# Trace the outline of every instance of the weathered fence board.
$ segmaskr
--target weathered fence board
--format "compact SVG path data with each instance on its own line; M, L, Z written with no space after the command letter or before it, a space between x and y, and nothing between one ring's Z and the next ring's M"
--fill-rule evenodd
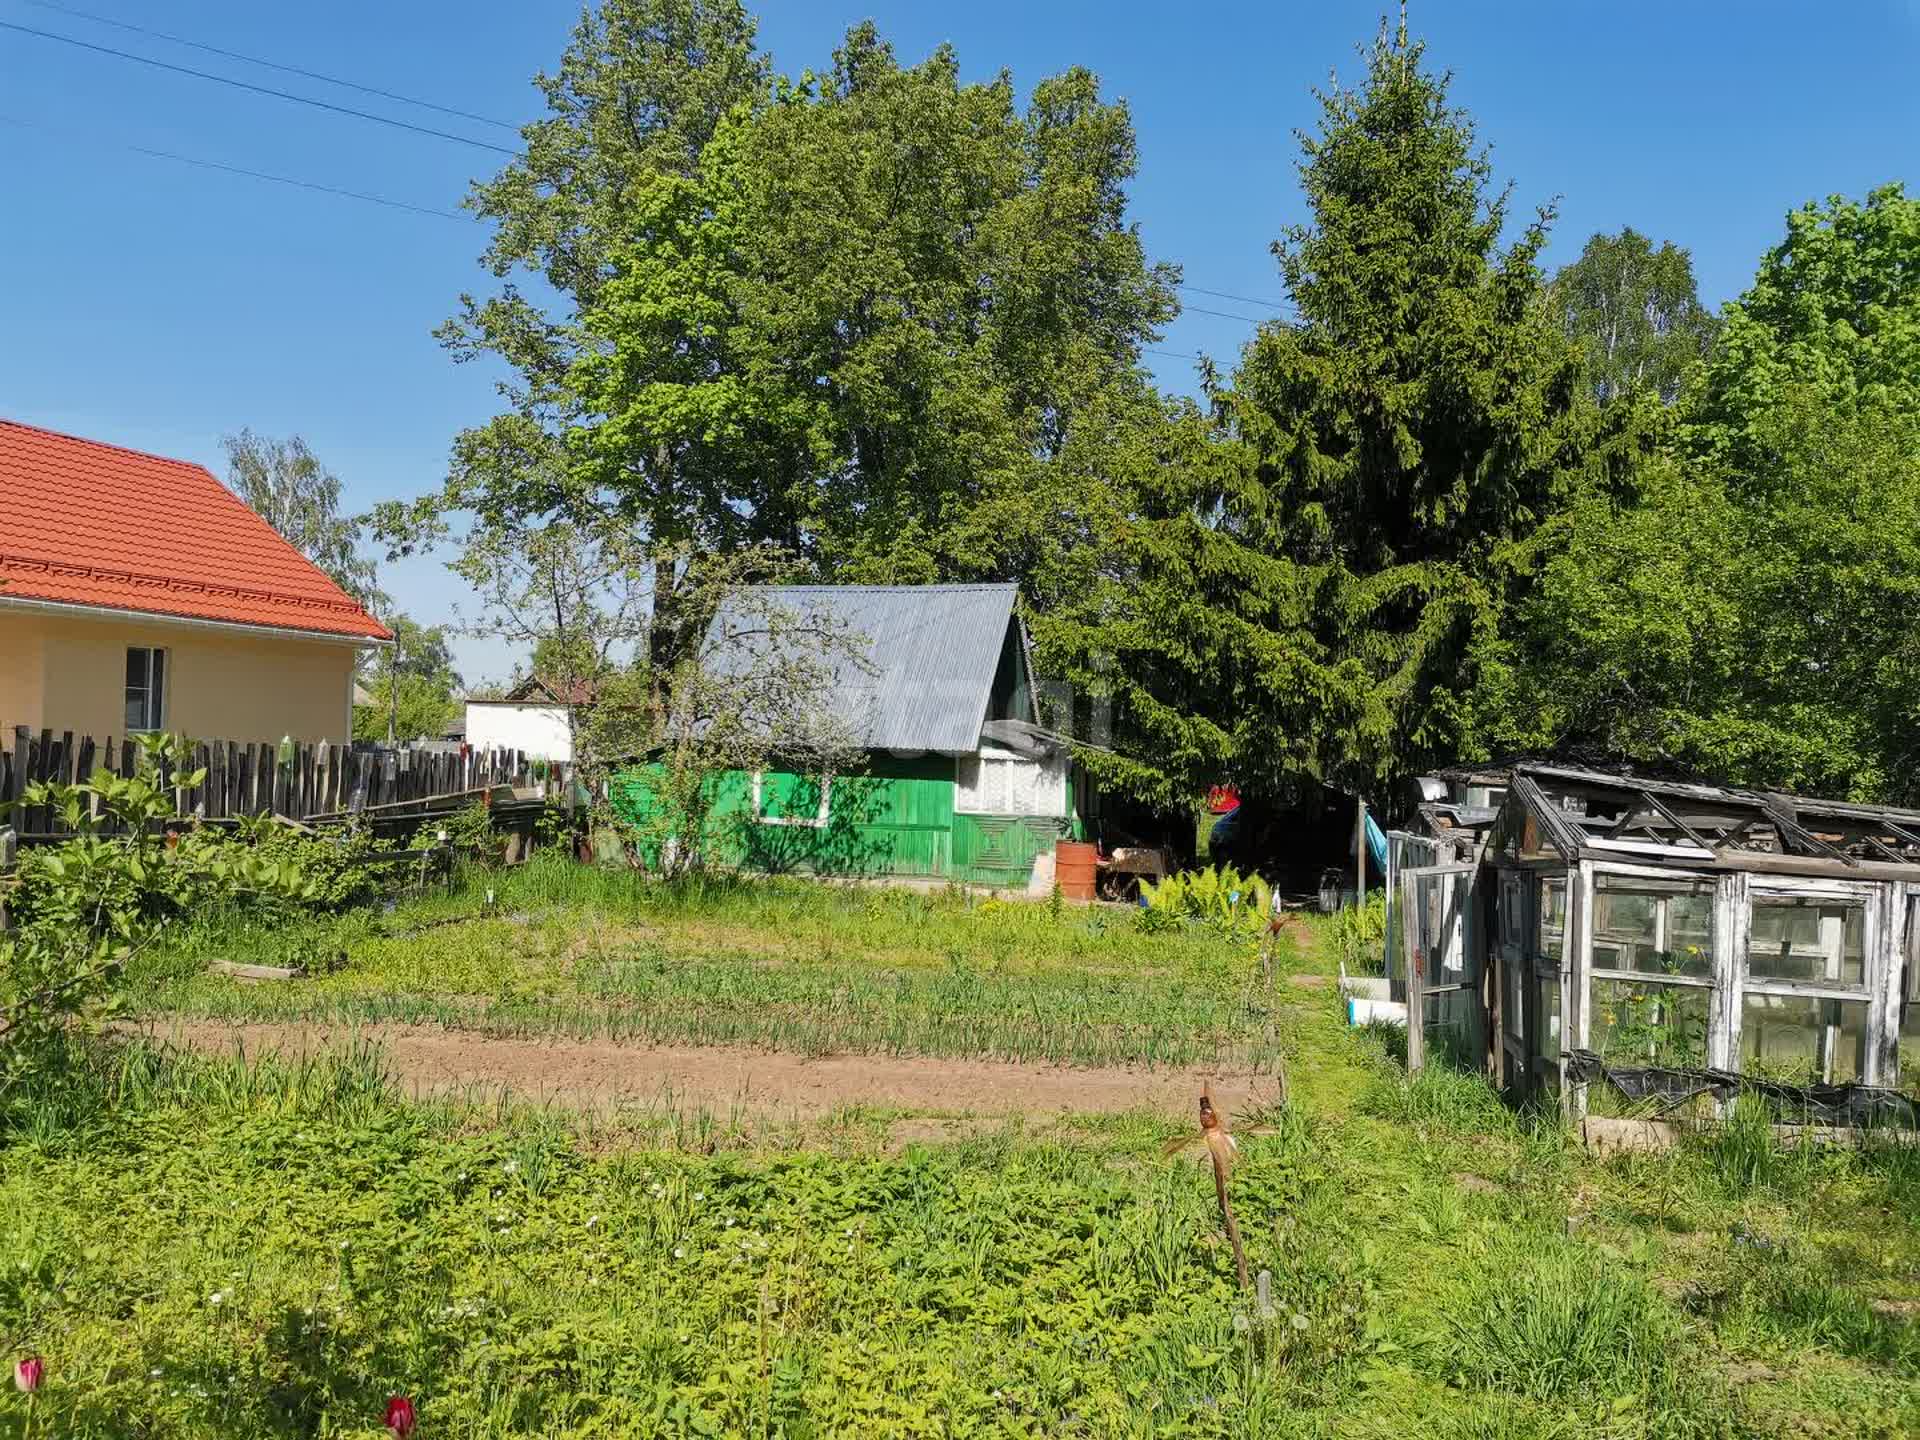
M534 761L518 750L441 752L321 743L295 745L212 739L195 743L190 767L205 773L197 786L176 788L176 805L182 814L219 822L270 813L297 820L343 816L376 809L389 813L409 805L462 800L501 786L524 787L534 783ZM52 807L21 804L28 786L44 781L70 783L85 781L101 768L121 777L136 773L138 748L132 737L97 737L15 727L10 738L0 731L0 801L14 802L0 823L28 842L58 839L68 831ZM561 783L571 767L553 766L550 778Z

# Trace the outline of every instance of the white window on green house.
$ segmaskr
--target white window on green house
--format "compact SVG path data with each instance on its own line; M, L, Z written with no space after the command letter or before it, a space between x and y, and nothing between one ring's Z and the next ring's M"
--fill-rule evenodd
M768 825L825 828L829 820L833 782L831 776L809 776L773 771L755 771L752 778L753 812L757 822Z
M125 729L131 733L163 730L165 723L166 650L160 648L130 647L127 652L125 693Z
M1007 752L983 749L980 753L959 757L956 763L954 805L955 813L1043 818L1063 818L1069 814L1069 756L1063 752L1042 760Z

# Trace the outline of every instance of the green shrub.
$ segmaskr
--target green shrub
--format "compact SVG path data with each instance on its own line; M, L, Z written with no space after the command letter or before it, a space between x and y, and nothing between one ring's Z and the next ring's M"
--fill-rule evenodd
M268 817L240 821L236 833L239 842L250 846L257 860L300 875L303 882L297 894L289 897L294 907L337 910L363 904L392 892L402 862L381 863L381 858L400 848L392 841L377 837L371 830L356 826L320 835L305 834Z
M26 789L25 803L49 808L73 838L24 853L9 905L16 931L0 939L0 1099L9 1105L18 1082L59 1061L68 1030L95 1025L115 1012L128 959L178 917L246 895L283 903L309 897L307 883L294 862L258 854L176 814L176 796L204 781L204 772L186 769L192 748L182 736L145 736L134 775L121 777L102 769L81 784L39 783Z
M1266 882L1257 875L1243 875L1231 865L1178 873L1157 883L1142 881L1140 890L1147 903L1141 915L1141 924L1150 930L1170 928L1189 923L1198 923L1225 933L1259 936L1270 924L1272 893Z
M1383 893L1370 896L1364 905L1341 908L1333 917L1331 927L1337 957L1348 973L1355 975L1383 975L1387 973L1385 950L1387 915L1387 898Z

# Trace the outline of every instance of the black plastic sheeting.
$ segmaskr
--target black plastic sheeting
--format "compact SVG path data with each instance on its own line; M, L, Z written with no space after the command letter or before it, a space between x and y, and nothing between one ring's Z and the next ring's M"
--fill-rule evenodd
M1662 1111L1672 1109L1699 1095L1710 1095L1726 1101L1743 1092L1764 1096L1777 1106L1783 1119L1862 1128L1920 1128L1920 1101L1900 1091L1859 1084L1794 1085L1749 1075L1708 1068L1609 1065L1595 1051L1574 1050L1567 1053L1568 1076L1578 1084L1602 1079L1630 1098L1662 1100Z

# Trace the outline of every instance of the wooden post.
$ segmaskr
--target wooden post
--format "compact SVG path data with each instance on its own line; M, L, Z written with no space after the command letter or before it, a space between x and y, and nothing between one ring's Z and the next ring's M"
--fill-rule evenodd
M1366 821L1367 807L1363 796L1356 791L1355 837L1356 883L1356 908L1364 909L1366 903L1367 877Z
M1400 900L1402 947L1404 960L1407 1019L1407 1069L1409 1076L1417 1074L1424 1065L1424 1007L1425 973L1428 960L1423 942L1426 934L1425 917L1420 909L1418 877L1403 871L1400 878L1401 888Z
M1230 1205L1225 1167L1217 1153L1210 1157L1215 1181L1218 1205L1222 1215L1225 1229L1235 1258L1239 1287L1243 1293L1248 1288L1249 1280L1247 1263L1236 1220Z

